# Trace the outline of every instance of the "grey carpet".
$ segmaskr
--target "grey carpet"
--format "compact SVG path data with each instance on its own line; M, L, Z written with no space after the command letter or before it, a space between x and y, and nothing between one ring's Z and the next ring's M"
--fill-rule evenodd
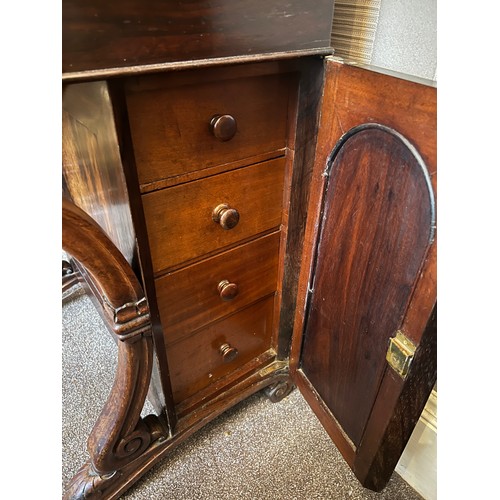
M261 393L257 393L217 418L181 445L170 455L151 470L121 498L131 500L175 499L180 500L242 500L368 499L416 500L422 498L395 473L385 490L378 494L362 488L297 389L279 403L273 404ZM114 377L116 362L116 347L91 302L78 285L63 296L62 319L62 372L62 408L62 479L63 487L86 459L86 439L106 398ZM147 404L144 415L153 411Z

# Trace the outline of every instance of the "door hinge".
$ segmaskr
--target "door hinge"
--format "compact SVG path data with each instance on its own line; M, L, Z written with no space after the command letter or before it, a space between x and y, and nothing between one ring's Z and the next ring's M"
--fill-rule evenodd
M399 329L396 333L395 337L390 338L389 346L386 357L389 364L404 380L407 375L415 353L416 347Z

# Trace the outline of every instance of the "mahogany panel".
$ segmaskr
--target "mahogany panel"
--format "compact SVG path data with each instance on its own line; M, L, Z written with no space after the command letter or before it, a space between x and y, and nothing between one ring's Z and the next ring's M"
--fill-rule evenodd
M319 394L300 368L294 374L293 380L309 405L313 410L324 428L327 432L334 443L337 449L342 455L347 464L352 468L356 457L356 447L346 434L332 413Z
M189 172L184 174L177 175L173 177L158 180L144 185L139 186L141 194L155 191L180 184L197 180L240 168L256 163L258 163L285 156L288 152L287 148L283 148L275 151L260 154L232 162L219 164L202 170Z
M170 345L167 354L175 403L178 403L248 363L269 349L270 343L274 304L274 295L235 314L195 332L192 336ZM224 359L220 349L225 344L238 351L235 357L228 357Z
M401 324L417 277L433 237L434 219L433 195L425 167L407 142L391 129L374 126L365 126L353 132L340 147L331 166L331 176L325 196L320 239L316 256L317 261L303 347L302 369L354 444L359 444L377 393L386 364L385 358L388 342Z
M333 148L344 134L352 128L364 123L378 123L395 129L417 147L422 158L428 169L435 194L437 189L436 165L437 161L436 142L436 88L416 83L397 76L386 76L378 67L376 72L366 68L349 66L330 56L326 61L325 70L325 85L323 93L314 171L311 181L310 196L307 211L307 223L304 239L304 249L297 293L297 306L294 324L294 335L291 353L291 372L298 368L307 300L313 260L312 255L315 249L319 227L321 204L316 200L320 200L328 178L323 174ZM418 345L419 340L436 299L435 259L423 269L425 276L417 285L418 297L426 300L412 301L408 312L412 315L411 326L408 330L409 338Z
M314 170L311 180L310 199L307 209L307 224L305 232L303 255L296 298L297 304L291 353L290 366L292 374L297 368L299 363L307 300L313 261L312 256L314 252L318 234L321 205L320 201L328 178L324 174L325 169L333 148L347 131L363 123L378 123L395 129L417 147L428 169L435 194L437 186L436 164L437 160L436 145L436 88L409 81L401 77L384 75L378 67L377 72L345 64L333 57L328 57L325 66L325 84L323 92ZM413 318L421 318L420 324L409 329L409 338L417 344L423 331L436 297L435 276L435 265L425 267L426 277L419 285L418 296L422 297L422 291L427 298L424 305L417 301L411 301L409 312L414 311Z
M123 172L114 120L113 109L106 82L89 83L69 85L64 88L63 99L63 144L62 148L63 158L63 176L65 189L75 204L93 218L100 226L111 240L120 250L128 262L137 271L135 240L135 232L129 206L129 197Z
M313 170L316 143L318 131L320 110L324 79L324 60L312 58L298 62L296 67L299 83L299 90L295 102L291 102L289 114L289 141L288 146L290 151L286 158L293 164L289 171L289 190L287 219L283 233L286 238L286 244L282 263L281 308L280 306L278 356L281 360L289 357L295 312L299 290L299 276L302 260L311 258L307 252L303 255L305 229L308 212L309 195ZM316 197L315 204L319 204Z
M277 288L278 256L280 240L280 232L274 233L188 267L166 275L155 281L157 300L166 340L171 343L214 320L233 313L259 299L275 292ZM218 285L224 281L229 281L224 290L230 289L235 296L222 298Z
M66 73L107 68L121 68L159 63L239 56L250 56L260 54L329 48L333 8L333 0L316 0L313 4L299 0L275 0L271 3L263 0L194 0L187 2L180 0L114 0L105 2L97 0L62 0L62 71Z
M389 76L379 71L372 71L368 68L359 68L340 63L332 57L327 59L326 72L326 83L323 99L323 106L320 127L321 132L317 147L317 156L319 161L325 161L342 135L352 128L366 122L382 124L396 130L416 146L429 170L434 189L436 192L436 163L437 159L436 122L437 93L435 86L414 82L396 74ZM315 182L321 184L323 179L316 177ZM330 126L325 125L329 122Z
M189 83L175 86L175 76L165 75L162 79L163 85L159 84L157 75L151 79L156 84L151 89L147 76L132 85L128 85L127 102L136 163L139 180L142 185L223 164L282 149L286 144L287 110L290 78L286 75L274 75L218 81L206 81L202 73L194 72ZM212 116L229 116L235 119L235 135L223 140L217 137L217 122L213 132L210 126Z
M140 263L140 274L150 310L153 338L155 349L153 361L153 369L150 390L148 397L153 404L158 414L162 414L166 419L171 430L175 427L177 419L169 379L169 374L163 335L155 294L153 272L145 221L134 158L124 91L122 79L116 79L107 82L113 107L120 154L122 159L123 171L129 194L129 200L132 219L135 228L138 259Z
M360 441L354 444L339 421L301 368L302 345L308 340L302 335L306 327L309 297L317 288L313 281L315 254L324 217L323 204L319 203L332 180L330 172L332 157L352 134L363 126L396 131L422 161L428 173L428 191L436 194L436 88L428 81L426 85L405 79L404 75L387 75L383 70L349 66L332 57L326 60L326 75L314 170L312 178L303 256L299 281L290 366L291 378L296 381L336 444L343 449L351 442L356 455L349 453L346 457L355 474L364 486L379 490L386 484L409 436L413 423L417 421L425 403L425 393L430 392L435 374L435 350L429 347L435 340L435 332L425 328L436 301L436 239L433 219L428 226L431 240L412 284L411 296L397 328L416 345L417 350L407 380L401 380L388 365L383 368L374 402L362 431ZM351 231L347 231L345 247L356 250L351 240L358 236L354 225ZM356 369L356 362L361 360L355 357L336 360L345 363L345 371ZM325 371L323 386L335 386L338 381ZM352 414L354 428L361 426L356 407ZM346 344L339 347L345 349L355 342L345 335ZM333 274L339 269L326 268L325 272ZM368 342L361 332L361 344ZM360 361L369 365L374 361L370 359ZM383 225L387 222L382 219L376 222ZM388 267L389 278L393 267ZM335 325L335 316L329 320ZM361 324L367 318L359 318ZM406 294L402 287L399 292Z
M285 159L280 158L237 170L143 195L142 198L152 256L153 267L156 273L233 244L280 226L282 219L282 207ZM239 222L232 229L223 229L219 223L214 222L212 216L214 209L222 204L226 204L239 213Z

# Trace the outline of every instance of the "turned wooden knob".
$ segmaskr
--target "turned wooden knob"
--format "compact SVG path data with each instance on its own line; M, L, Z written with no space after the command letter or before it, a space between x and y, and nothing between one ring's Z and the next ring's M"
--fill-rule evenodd
M212 219L222 227L223 229L228 230L234 228L238 224L239 220L239 212L235 209L230 207L226 204L221 204L216 207L213 211L212 215Z
M237 129L236 121L234 117L226 114L227 115L216 115L211 118L210 123L210 129L212 133L215 137L221 141L228 141L233 138L236 133Z
M238 288L237 284L229 282L228 280L222 280L218 285L218 289L220 298L225 301L228 301L233 299L237 296L238 292Z
M219 352L223 358L224 363L228 363L232 361L237 357L239 353L237 349L231 346L227 343L225 343L219 347Z

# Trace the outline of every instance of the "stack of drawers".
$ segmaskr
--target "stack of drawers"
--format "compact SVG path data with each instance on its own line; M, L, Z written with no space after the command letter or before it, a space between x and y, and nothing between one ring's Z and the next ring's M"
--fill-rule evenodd
M157 302L164 334L174 399L177 404L195 399L239 370L243 373L257 358L274 356L279 292L280 249L284 219L285 176L290 79L280 74L257 74L241 77L231 77L231 73L199 70L163 76L145 76L134 80L127 86L127 107L153 268Z

